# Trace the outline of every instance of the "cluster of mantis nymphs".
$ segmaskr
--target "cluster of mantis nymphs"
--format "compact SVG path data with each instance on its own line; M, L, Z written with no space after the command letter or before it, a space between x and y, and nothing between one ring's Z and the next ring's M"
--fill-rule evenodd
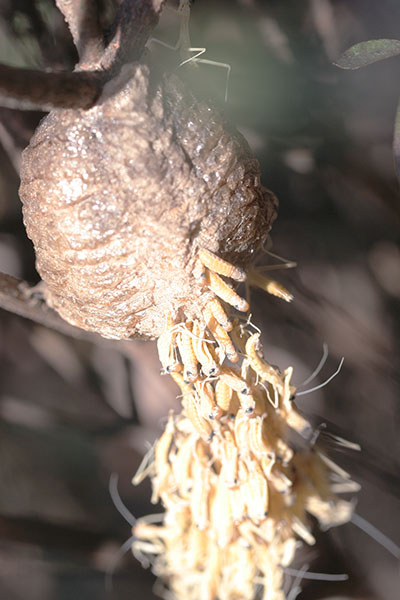
M184 600L245 600L259 597L265 600L281 600L298 595L294 589L286 597L283 588L285 575L299 545L315 543L309 515L315 516L323 529L346 522L352 517L353 503L338 498L337 493L354 491L357 487L348 474L329 459L318 446L311 424L298 412L294 400L297 389L291 384L292 366L282 372L263 357L259 331L248 321L228 318L220 300L243 312L248 312L249 305L222 278L245 281L246 273L202 249L199 254L201 267L199 276L213 295L204 308L202 317L176 325L168 316L165 330L157 343L164 372L170 374L181 390L183 412L177 416L171 413L164 432L133 481L136 485L148 474L152 477L154 503L161 500L166 510L157 525L152 516L138 520L133 530L134 536L133 551L140 559L149 558L155 572L167 584L170 597Z

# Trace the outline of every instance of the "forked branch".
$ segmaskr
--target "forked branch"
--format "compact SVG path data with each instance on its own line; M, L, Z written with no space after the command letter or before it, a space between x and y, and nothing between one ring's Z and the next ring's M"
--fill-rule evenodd
M118 70L121 65L127 62L138 60L142 53L145 45L152 31L157 24L164 4L166 0L124 0L119 9L111 29L110 43L109 43L101 61L101 65L103 69L109 69L114 73Z
M76 0L57 0L57 4L67 20L80 57L79 69L74 72L50 73L12 67L0 64L0 105L10 108L48 110L55 108L82 108L87 109L94 105L106 82L114 76L125 62L139 60L152 29L156 26L165 0L124 0L119 8L111 30L110 41L104 50L102 34L94 1Z

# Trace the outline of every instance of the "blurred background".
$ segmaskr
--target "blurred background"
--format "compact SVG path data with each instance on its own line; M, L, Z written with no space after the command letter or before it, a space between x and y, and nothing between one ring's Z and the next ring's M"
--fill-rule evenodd
M342 355L345 360L341 373L325 388L299 399L299 404L316 426L325 422L331 432L361 444L362 453L330 447L332 457L362 485L356 511L400 545L399 335L400 321L400 199L391 150L392 133L399 92L399 59L391 59L357 71L341 71L331 63L355 42L378 38L400 38L400 4L395 0L257 0L196 0L190 24L193 46L208 48L204 58L230 64L229 97L225 106L226 69L202 64L196 71L197 91L216 100L247 139L260 162L264 184L273 190L280 200L279 217L272 230L273 252L297 262L297 268L273 273L296 297L291 305L252 289L253 321L263 329L265 354L273 364L294 366L297 386L308 377L320 360L323 342L329 345L329 357L321 374L309 385L317 385L334 372ZM119 493L135 517L160 510L149 503L150 485L147 480L135 489L130 482L145 452L160 433L170 406L178 410L177 390L167 377L161 377L154 343L116 343L93 336L73 338L0 309L0 596L6 600L43 600L152 598L153 577L129 554L117 562L111 596L105 589L104 571L112 569L120 545L130 536L130 528L114 507L107 488L111 472L119 473ZM307 552L299 564L310 563L313 571L350 573L348 583L304 582L300 599L392 600L398 596L399 576L398 560L351 524L318 536L318 548ZM0 0L0 61L10 65L53 70L71 70L77 58L67 28L52 0ZM0 108L0 271L36 284L33 248L25 233L18 194L20 155L43 114ZM174 46L179 32L179 15L166 8L154 37ZM177 66L180 56L152 42L148 50ZM277 262L267 255L259 255L260 265Z

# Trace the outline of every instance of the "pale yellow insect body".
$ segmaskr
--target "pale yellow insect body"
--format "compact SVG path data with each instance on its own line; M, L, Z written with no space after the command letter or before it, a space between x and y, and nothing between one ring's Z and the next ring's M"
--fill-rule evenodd
M185 414L189 420L192 425L194 429L202 439L206 441L210 441L213 435L213 429L209 421L203 418L200 412L198 403L192 399L190 399L184 403Z
M188 535L188 540L187 549L185 555L187 562L186 566L189 568L196 569L203 566L207 555L208 543L208 539L207 532L199 529L194 524L190 528Z
M238 310L238 311L245 312L249 310L249 305L247 301L240 296L218 275L211 271L207 271L207 282L210 289L213 293L224 301L232 306Z
M202 264L213 272L236 280L242 282L246 280L246 275L243 270L220 258L213 253L203 248L199 249L198 257Z
M308 438L312 433L312 427L307 419L303 417L300 413L295 410L294 402L290 411L286 411L283 413L283 417L286 421L287 425L293 429L303 437Z
M184 378L181 373L171 372L170 374L173 379L180 389L181 390L183 401L188 402L192 397L194 400L194 392L193 388L191 384L185 382Z
M186 499L189 497L190 488L192 483L191 472L191 465L193 453L197 438L194 435L187 437L174 456L172 463L172 469L177 486L177 488L181 496Z
M227 315L221 304L217 299L212 299L207 305L215 319L224 330L228 331L232 331L232 324Z
M224 440L222 448L222 471L225 483L228 488L238 485L238 457L239 451L232 433L229 430L224 432Z
M175 431L175 428L173 411L170 411L166 428L155 447L155 455L154 462L156 475L154 479L152 500L152 503L156 503L167 482L171 468L168 458L168 455Z
M263 471L268 480L271 476L271 472L276 460L275 455L272 451L271 453L261 457L260 460L260 464Z
M166 319L166 326L164 331L158 339L157 342L157 346L159 358L165 373L179 372L182 368L182 366L176 358L175 354L176 342L176 329L172 320L171 315L168 315Z
M207 376L216 376L219 374L220 370L215 358L211 350L210 341L205 338L205 327L200 327L199 321L194 321L192 331L194 336L192 343L194 352L198 362L201 366L203 373Z
M193 479L194 481L193 488L190 500L190 504L193 520L197 528L201 531L207 529L209 522L209 499L210 481L211 473L208 465L197 459L193 461Z
M239 357L233 344L227 332L218 324L213 327L212 332L224 354L227 356L228 360L234 363L238 362ZM220 361L221 363L224 361Z
M203 315L207 326L216 340L218 344L222 350L224 355L221 361L222 364L225 354L231 362L238 362L238 355L234 346L228 334L219 324L207 304L203 311Z
M253 522L258 523L264 520L268 513L269 498L267 481L257 461L253 460L248 460L247 462L249 475L247 481L241 487L248 514L250 518Z
M282 460L283 467L289 464L293 458L294 454L293 450L284 440L280 438L276 438L274 444L277 456Z
M265 381L271 384L275 393L275 401L272 405L276 408L278 404L278 395L284 393L284 387L281 375L275 368L260 357L257 352L257 347L259 343L260 333L256 333L249 337L246 343L246 355L251 367L257 374L262 381Z
M231 541L233 534L234 528L230 505L228 487L226 486L224 473L218 478L218 482L216 492L212 502L211 511L211 518L213 529L216 533L217 544L221 548L225 548Z
M132 480L132 485L137 485L141 483L147 476L155 476L154 453L156 441L148 450L145 454Z
M241 365L241 375L244 381L248 383L252 382L256 383L256 378L251 376L255 374L254 373L254 372L251 368L249 360L246 358L244 358ZM254 381L251 380L253 379Z
M238 392L238 396L240 403L241 407L245 412L247 415L251 415L254 412L256 404L255 400L253 395L249 393L244 393Z
M163 493L161 496L162 501L168 512L166 514L164 521L165 525L179 529L184 529L190 517L190 506L188 501L180 498L177 494Z
M271 482L274 487L278 493L283 494L290 492L293 485L293 483L285 474L278 470L274 469L275 465L271 465L273 466L269 469L268 476L268 481Z
M218 379L215 388L215 396L217 405L221 408L222 411L227 412L229 409L232 397L232 388L225 383L220 379Z
M219 576L221 569L221 553L217 544L210 544L207 568L201 575L199 582L199 587L200 591L199 596L202 600L214 600L217 598L219 586Z
M148 523L144 521L138 520L136 524L132 527L132 531L135 536L140 539L144 538L148 540L163 540L168 536L168 531L166 527L154 525Z
M261 416L255 416L249 420L249 441L252 452L257 456L261 457L272 452L272 449L266 438L266 433L263 426L265 418L268 416L265 413Z
M293 367L289 366L284 370L282 374L283 380L282 406L290 410L292 406L292 402L296 392L296 387L290 385L291 378L293 374Z
M221 370L220 377L221 381L230 387L234 391L246 395L250 394L250 390L246 382L240 375L237 371L228 367L223 367Z
M259 272L255 269L251 269L248 274L248 283L261 289L268 293L286 301L286 302L290 302L293 300L293 296L283 285L278 282Z
M239 486L228 489L230 508L232 516L233 521L236 525L242 522L245 517L246 513L246 505L242 494Z
M248 547L243 543L243 539L240 538L238 541L231 543L228 549L228 558L226 567L223 572L223 578L221 587L226 590L226 598L232 598L248 599L253 598L254 594L253 586L257 571L256 563L254 553L252 549ZM236 568L240 564L240 569Z
M314 536L311 533L309 529L305 524L298 516L293 517L291 522L291 526L294 532L309 545L315 545L316 541Z
M199 400L199 411L201 415L204 419L210 419L212 420L220 417L222 413L221 409L218 406L215 401L214 390L211 384L206 381L202 381L204 382L199 382L195 385Z
M158 535L151 529L147 529L151 526L147 526L138 522L132 529L132 532L136 539L134 539L132 546L132 552L139 562L142 562L143 556L150 555L156 555L161 554L165 551L165 546L163 538L163 530Z
M350 502L341 500L337 500L333 503L332 499L324 501L316 495L312 495L307 498L306 507L308 512L317 518L322 528L329 528L333 526L337 526L345 523L349 521L354 511L354 502Z
M250 419L243 410L244 409L239 409L236 414L234 424L234 433L237 446L241 457L244 458L248 456L250 451L249 438Z
M190 323L186 323L180 330L177 337L177 342L179 351L184 368L184 376L186 383L192 383L197 380L199 376L197 359L193 347L193 340L190 329Z

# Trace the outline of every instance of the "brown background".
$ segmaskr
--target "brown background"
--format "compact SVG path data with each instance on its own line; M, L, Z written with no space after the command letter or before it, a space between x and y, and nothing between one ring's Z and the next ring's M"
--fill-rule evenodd
M399 324L400 272L399 231L400 201L391 152L391 137L399 89L399 58L386 61L356 72L341 71L331 64L348 45L371 38L400 38L400 6L396 0L224 1L197 0L192 11L191 29L193 46L207 46L207 58L232 64L227 114L246 136L261 164L264 182L280 199L280 215L273 229L274 252L299 262L296 270L277 272L277 276L296 296L291 305L252 290L254 321L263 328L266 357L274 364L295 366L295 383L301 383L319 362L323 341L329 345L329 359L317 383L334 371L342 355L346 359L341 373L327 388L298 400L315 424L327 422L331 431L360 443L364 452L338 452L332 446L332 455L363 486L356 511L400 544L399 493ZM106 599L103 570L112 564L118 547L131 532L112 504L107 488L110 472L119 472L121 497L136 517L157 510L149 504L150 489L148 481L135 490L129 483L145 450L159 433L169 406L177 406L173 384L161 377L153 343L133 342L120 348L115 342L75 340L0 310L0 594L5 600ZM386 551L350 524L320 537L319 550L306 551L297 564L311 563L313 569L352 574L347 584L305 583L301 598L347 598L391 600L398 595L398 564ZM9 65L71 70L76 57L66 28L52 1L3 0L0 7L0 60ZM19 156L42 114L0 109L0 271L36 282L32 247L24 232L17 190ZM151 598L151 578L130 555L121 560L114 578L113 598ZM201 65L195 75L199 93L224 100L225 70ZM178 15L166 10L155 36L173 44L178 36ZM174 67L179 61L175 53L152 45L153 52Z

